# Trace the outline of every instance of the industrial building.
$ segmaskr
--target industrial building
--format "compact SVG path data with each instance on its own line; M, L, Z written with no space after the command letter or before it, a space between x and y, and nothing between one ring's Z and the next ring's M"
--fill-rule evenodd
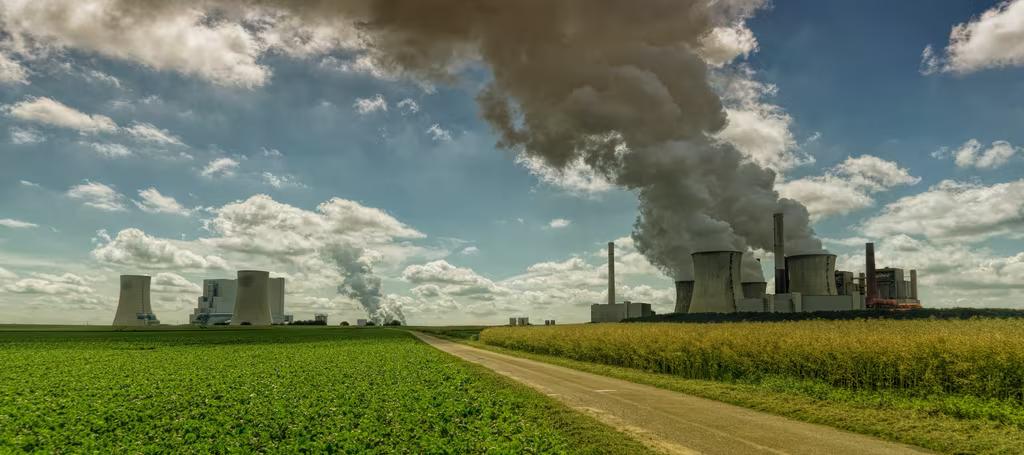
M784 222L782 214L776 214L774 218L775 283L775 294L767 294L767 285L764 281L741 282L740 267L743 252L736 251L712 251L692 253L694 281L676 281L676 313L791 312L841 311L871 309L903 309L920 308L917 290L917 274L915 270L909 271L909 280L905 279L903 270L896 268L875 269L874 243L867 243L865 271L856 281L851 271L835 271L836 256L832 254L813 254L785 255Z
M189 317L190 324L205 325L226 324L235 320L236 312L236 305L239 300L239 279L208 279L203 281L203 295L199 297L197 306ZM293 322L293 316L284 314L285 278L267 278L263 294L270 312L270 323L277 325ZM239 271L239 276L253 276L252 271ZM253 294L254 289L250 288L246 290L254 299L258 299L257 293ZM247 322L251 325L260 325L246 319L238 322ZM254 280L257 287L261 286L258 276ZM251 304L252 299L245 297L247 305Z
M142 275L120 275L120 290L118 304L112 326L137 326L158 325L159 321L151 309L150 290L151 277Z
M614 247L614 242L608 242L608 300L606 304L595 304L591 305L591 322L619 322L625 319L651 316L655 314L652 310L650 303L644 303L625 301L622 303L616 303L615 290Z

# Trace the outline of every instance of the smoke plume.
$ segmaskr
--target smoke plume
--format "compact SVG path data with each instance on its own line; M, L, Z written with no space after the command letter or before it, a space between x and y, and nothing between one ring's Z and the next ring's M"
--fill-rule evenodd
M117 15L95 33L152 22L154 16L182 10L203 10L210 19L229 18L263 30L263 45L271 49L310 48L333 29L336 41L353 34L359 38L339 47L356 45L364 58L383 73L442 83L456 79L461 68L480 61L494 76L478 95L482 115L498 133L503 147L559 170L582 161L613 183L638 194L639 212L632 235L639 250L668 275L679 280L692 277L691 251L772 249L772 213L785 212L787 249L793 253L821 251L810 225L807 210L797 202L782 198L773 190L776 174L749 162L733 147L714 138L728 122L722 103L709 78L709 67L701 57L703 42L717 30L738 25L753 15L767 0L180 0L174 2L108 0L119 5ZM370 312L381 311L379 282L362 263L341 288L360 299ZM80 36L86 31L76 29L76 34L61 35L63 42L83 42L102 52L113 52ZM48 23L66 23L56 7L32 12L46 16ZM296 23L316 33L293 33ZM248 58L264 48L253 46Z
M338 286L338 293L357 300L368 314L369 318L379 325L398 320L405 326L406 320L400 305L387 299L381 292L381 279L374 274L371 260L364 249L350 245L336 244L326 249L323 254L331 259L344 275L343 283Z

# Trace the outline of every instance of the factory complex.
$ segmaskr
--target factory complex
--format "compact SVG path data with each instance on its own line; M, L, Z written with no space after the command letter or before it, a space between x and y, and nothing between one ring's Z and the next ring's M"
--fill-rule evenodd
M242 270L237 272L237 279L209 279L203 281L203 295L198 298L198 304L189 317L189 323L196 325L240 325L263 326L286 324L293 322L293 316L284 313L285 278L270 278L268 271ZM120 279L121 289L113 326L143 326L160 324L150 306L150 285L151 277L140 275L122 275Z
M895 268L875 269L874 243L866 243L865 271L854 278L854 272L835 270L836 256L832 254L802 254L785 256L784 223L782 213L774 216L774 253L776 259L774 294L767 294L767 283L763 280L743 282L741 275L741 262L743 253L739 251L712 251L696 252L691 255L693 266L693 280L676 281L675 313L721 313L754 312L787 313L876 309L890 309L897 310L919 308L916 270L909 270L909 280L903 269ZM645 317L655 315L648 303L627 302L615 303L614 266L614 244L608 243L608 303L591 305L591 322L616 322L629 318Z

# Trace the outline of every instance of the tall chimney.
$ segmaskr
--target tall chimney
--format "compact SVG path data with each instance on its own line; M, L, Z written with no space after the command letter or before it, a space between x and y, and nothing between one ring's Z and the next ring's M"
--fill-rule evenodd
M919 299L918 294L918 289L917 270L910 270L910 298L915 300Z
M775 273L775 294L783 294L788 292L785 255L784 236L784 217L783 213L774 213L774 251Z
M609 241L608 246L608 304L611 305L615 303L615 281L614 258L614 243Z
M868 242L870 243L866 243L866 265L865 269L867 282L867 290L865 294L867 307L871 307L873 304L875 299L879 299L876 270L874 248L874 243Z

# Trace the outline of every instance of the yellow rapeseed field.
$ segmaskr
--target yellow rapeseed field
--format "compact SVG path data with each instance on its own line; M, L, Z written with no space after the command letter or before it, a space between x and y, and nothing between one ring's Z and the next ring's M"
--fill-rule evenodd
M948 393L1024 401L1024 320L878 320L700 324L598 324L534 327L507 327L489 328L481 333L480 340L490 345L599 363L673 374L695 379L727 380L750 379L771 375L820 380L833 385L855 389L900 390L923 394Z

